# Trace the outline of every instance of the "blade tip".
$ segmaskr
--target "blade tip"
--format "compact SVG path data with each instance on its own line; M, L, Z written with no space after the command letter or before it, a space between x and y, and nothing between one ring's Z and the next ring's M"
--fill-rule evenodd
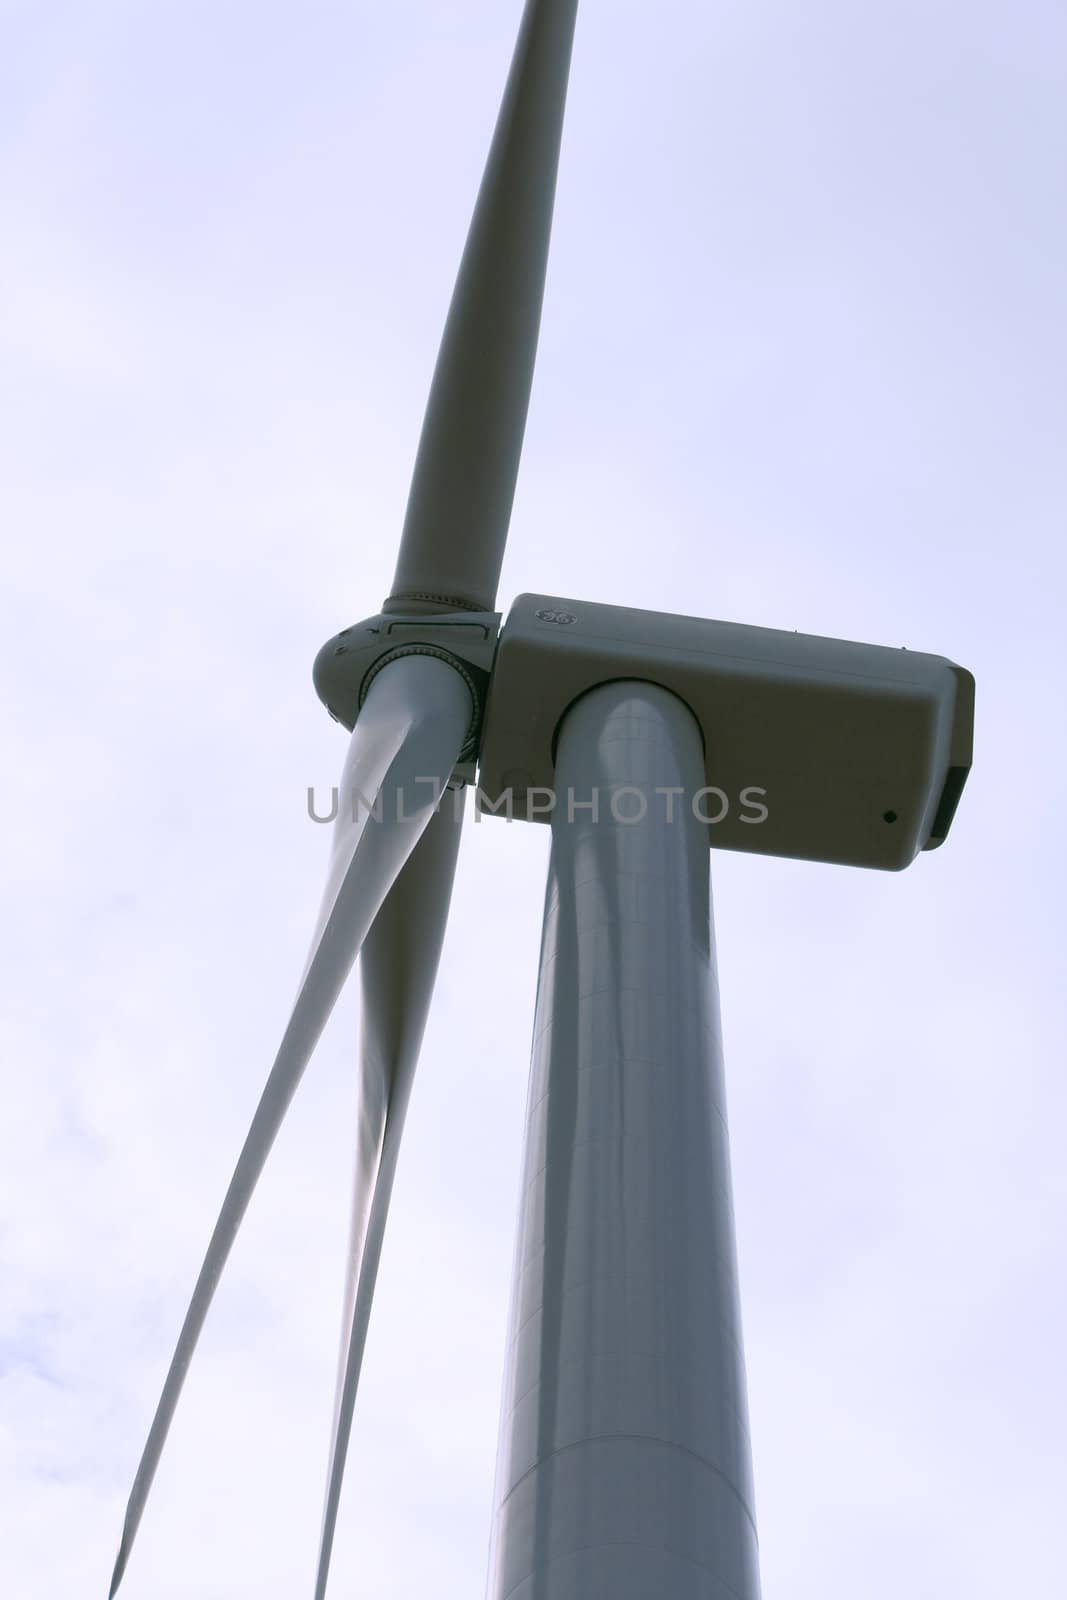
M123 1537L115 1563L108 1593L108 1600L113 1600L119 1589L125 1572L129 1553L129 1542L124 1529Z

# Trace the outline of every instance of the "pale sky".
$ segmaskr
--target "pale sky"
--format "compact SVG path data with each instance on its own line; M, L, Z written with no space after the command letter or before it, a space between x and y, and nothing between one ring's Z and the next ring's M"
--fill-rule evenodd
M763 1587L767 1600L1060 1599L1067 1560L1064 995L1063 690L1067 13L1055 0L916 0L887 4L586 0L580 10L539 364L500 600L531 590L927 649L968 665L978 683L975 767L948 843L900 876L712 853ZM306 787L336 782L345 740L314 699L309 666L326 636L377 609L389 585L426 388L521 9L519 0L390 0L390 4L11 0L0 6L0 503L4 542L4 1049L0 1158L0 1592L14 1600L105 1596L130 1483L211 1226L287 1016L325 874L329 833L306 818ZM488 820L465 837L448 944L409 1122L357 1411L334 1563L334 1595L462 1600L483 1592L548 830ZM122 1591L124 1600L288 1600L311 1589L328 1442L353 1141L356 1010L347 997L311 1065L231 1259L188 1381Z

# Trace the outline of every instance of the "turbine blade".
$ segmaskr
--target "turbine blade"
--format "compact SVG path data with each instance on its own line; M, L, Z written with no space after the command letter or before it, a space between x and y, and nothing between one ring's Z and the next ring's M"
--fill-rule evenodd
M384 610L494 608L515 489L536 356L577 0L527 0L510 72L446 322L423 425L391 596Z
M324 1600L352 1419L403 1127L443 943L459 845L463 811L447 802L435 815L393 887L364 944L360 960L362 1008L360 1135L340 1357L314 1600Z
M427 826L464 744L472 712L469 691L458 673L437 658L410 655L386 666L372 684L350 740L327 884L310 953L286 1030L228 1189L189 1306L132 1489L110 1591L115 1596L126 1565L193 1352L222 1271L259 1176L304 1069L368 931L393 884ZM367 809L381 797L381 820ZM355 790L367 798L367 805L352 803Z

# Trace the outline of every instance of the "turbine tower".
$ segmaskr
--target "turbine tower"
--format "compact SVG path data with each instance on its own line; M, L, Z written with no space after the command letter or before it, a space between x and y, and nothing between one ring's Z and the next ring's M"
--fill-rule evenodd
M489 1600L755 1600L760 1595L710 901L709 844L737 850L896 870L945 838L970 765L974 680L943 657L543 595L520 595L504 624L495 606L533 376L577 0L528 0L452 300L425 415L392 589L379 614L329 639L314 664L315 687L333 717L350 731L325 893L295 1004L209 1244L132 1488L110 1593L119 1589L192 1354L233 1241L296 1086L357 956L362 996L356 1177L339 1370L314 1595L325 1596L347 1446L403 1124L443 942L468 787L483 810L552 826L489 1577Z

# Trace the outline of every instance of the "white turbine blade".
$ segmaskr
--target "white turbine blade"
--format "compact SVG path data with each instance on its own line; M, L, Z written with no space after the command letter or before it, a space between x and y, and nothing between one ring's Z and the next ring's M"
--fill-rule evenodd
M354 729L347 758L327 886L307 965L283 1039L229 1186L191 1300L132 1489L110 1591L114 1597L122 1577L190 1361L216 1287L253 1190L304 1069L368 931L393 884L429 822L467 736L473 708L464 679L444 661L415 654L390 664L375 678ZM381 796L381 820L351 795L353 784L370 803Z
M459 845L462 817L459 793L442 804L401 873L365 941L360 958L362 1008L360 1132L340 1357L314 1600L324 1600L352 1419L403 1127L443 943Z
M384 609L493 609L511 515L531 391L540 324L577 0L527 0L509 75L447 317L420 438L391 595Z

